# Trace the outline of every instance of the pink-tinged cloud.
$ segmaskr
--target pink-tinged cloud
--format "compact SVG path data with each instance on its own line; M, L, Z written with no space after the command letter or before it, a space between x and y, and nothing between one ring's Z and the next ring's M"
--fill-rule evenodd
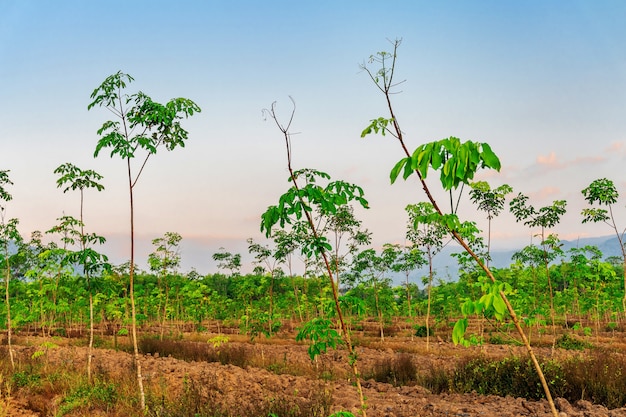
M559 168L564 167L562 163L558 161L556 155L554 151L553 151L547 156L539 155L536 160L537 164L542 166L546 166L552 168Z
M566 166L573 166L584 165L600 163L604 162L608 159L607 158L603 156L588 156L584 157L579 157L574 159L574 160L567 162Z
M542 200L552 198L561 194L561 189L557 187L548 186L543 188L537 192L531 193L529 195L531 201L535 199Z
M613 141L605 150L605 152L610 154L621 153L624 151L625 145L623 141Z

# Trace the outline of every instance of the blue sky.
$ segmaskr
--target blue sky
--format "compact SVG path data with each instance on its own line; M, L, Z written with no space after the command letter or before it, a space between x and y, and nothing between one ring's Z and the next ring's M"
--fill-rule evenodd
M397 77L406 80L394 103L410 147L449 136L490 143L504 165L500 174L483 174L494 186L507 182L540 207L558 199L568 199L568 212L555 230L563 239L610 234L608 227L580 225L581 189L598 177L612 178L625 195L626 122L626 3L619 1L388 1L255 2L251 1L54 1L4 0L0 6L0 169L11 169L13 201L8 205L7 216L19 218L23 235L52 227L63 213L77 215L79 195L63 194L55 185L54 169L66 161L104 174L106 191L86 195L86 226L110 239L106 250L116 263L125 260L128 210L123 163L104 154L93 159L98 127L111 116L103 109L86 110L91 91L109 75L121 69L136 78L130 91L142 90L159 102L181 96L195 100L204 110L185 124L191 135L186 148L151 159L137 189L137 232L142 240L138 257L146 258L152 239L172 230L182 234L184 267L206 272L216 270L209 256L220 247L244 253L248 236L260 240L259 215L288 188L282 139L272 124L264 121L260 111L276 100L286 116L291 95L297 103L293 161L297 167L313 167L364 187L372 209L358 213L379 247L386 242L403 242L406 221L404 206L424 199L415 183L388 184L388 171L403 155L391 138L358 138L370 119L386 114L383 99L359 67L371 54L392 47L387 39L401 38ZM494 222L496 248L529 243L531 232L505 213ZM460 212L465 218L483 222L468 202ZM622 200L617 214L625 217Z

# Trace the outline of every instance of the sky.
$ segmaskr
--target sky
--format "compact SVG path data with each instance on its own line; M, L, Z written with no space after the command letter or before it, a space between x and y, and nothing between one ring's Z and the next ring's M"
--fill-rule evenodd
M386 1L137 1L0 0L0 170L10 170L12 201L7 204L6 217L17 217L25 239L35 230L49 230L63 214L78 216L79 194L57 189L55 168L66 162L103 174L104 192L89 190L85 196L86 228L109 239L104 251L115 264L128 260L129 210L124 161L105 152L93 158L100 125L113 116L103 108L87 109L91 92L109 75L120 70L135 77L127 92L142 91L161 103L175 97L189 97L203 110L182 124L190 133L186 147L151 157L135 189L137 261L144 266L153 240L167 232L181 233L183 269L209 273L217 270L211 255L221 248L246 255L248 237L261 242L260 215L288 189L285 149L280 132L261 113L275 101L281 118L289 116L292 96L297 105L293 126L293 163L296 168L315 168L363 187L371 208L356 213L373 236L373 247L404 242L406 224L405 205L426 199L415 181L389 183L389 171L404 154L390 137L359 137L371 119L387 115L384 98L360 68L374 52L392 50L391 40L400 39L396 78L404 81L392 99L409 148L451 136L490 144L502 161L502 171L478 174L494 187L506 183L529 197L537 208L559 199L568 200L567 213L552 231L567 240L613 233L603 224L581 225L580 210L586 205L580 191L597 178L612 178L622 196L615 213L625 226L626 177L623 169L626 157L626 1ZM493 222L493 247L507 249L530 243L533 232L505 212ZM484 217L465 200L458 214L486 228ZM437 189L437 175L429 174L428 184Z

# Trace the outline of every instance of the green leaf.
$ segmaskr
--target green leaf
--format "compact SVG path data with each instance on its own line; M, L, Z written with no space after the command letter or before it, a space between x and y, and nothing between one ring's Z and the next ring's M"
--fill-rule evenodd
M482 153L481 155L485 166L489 168L495 169L496 171L500 171L501 165L500 160L492 150L489 144L485 143L481 144L482 149Z
M466 330L468 326L468 318L464 318L459 320L455 323L452 333L452 335L453 343L456 345L460 343L463 344L464 336Z

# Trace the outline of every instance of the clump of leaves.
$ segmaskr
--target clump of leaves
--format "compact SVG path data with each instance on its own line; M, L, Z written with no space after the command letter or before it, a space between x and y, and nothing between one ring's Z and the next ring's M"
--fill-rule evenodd
M332 327L333 325L331 321L327 319L318 317L304 324L300 329L296 337L296 341L308 340L312 341L307 350L311 359L314 360L316 356L325 353L330 348L336 348L342 343L342 339L338 332Z
M414 335L417 337L425 337L428 335L432 336L434 335L434 331L432 328L428 329L427 326L423 325L417 325L417 324L413 326L413 327L415 331Z
M566 333L564 334L556 340L556 347L568 350L583 350L592 347L592 344L576 337Z
M83 410L87 411L100 410L107 412L114 408L119 396L118 395L116 384L109 382L97 381L94 384L84 383L72 389L63 399L58 411L57 415L61 416L71 412L75 412L78 410Z

